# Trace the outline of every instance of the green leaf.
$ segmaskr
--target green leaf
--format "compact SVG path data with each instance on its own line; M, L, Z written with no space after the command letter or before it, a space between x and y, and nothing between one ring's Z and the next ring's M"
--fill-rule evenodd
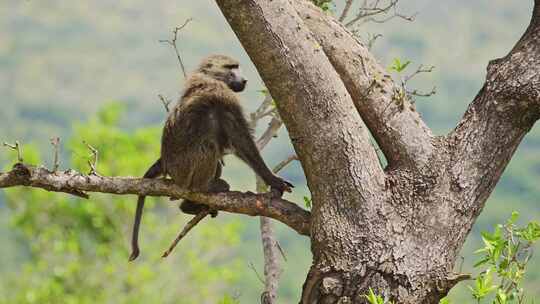
M391 70L393 70L399 73L400 73L406 69L407 67L407 66L412 62L408 60L404 63L403 64L399 58L394 58L393 63L389 68Z
M490 259L489 258L485 258L481 260L476 263L475 263L473 267L475 267L475 268L484 264L490 261Z
M312 201L311 198L310 198L306 196L303 197L306 208L311 209L312 205Z
M240 302L236 299L232 298L230 295L226 295L217 303L220 304L239 304Z
M490 267L485 273L481 274L476 278L474 287L468 286L472 293L472 296L477 300L481 300L488 296L491 292L497 288L497 286L492 284L493 278Z
M516 234L524 240L528 242L536 242L539 238L540 240L540 224L536 222L530 222L525 228L519 229L517 230Z
M384 300L380 295L376 295L372 289L371 287L369 290L369 294L364 296L370 304L385 304L384 301Z
M442 298L439 303L440 304L451 304L450 300L446 297L444 298Z
M499 289L498 290L496 296L496 303L499 304L506 304L508 299L508 297L504 291L505 290Z
M513 211L510 218L507 222L507 224L513 224L518 220L519 216L519 212L515 211Z

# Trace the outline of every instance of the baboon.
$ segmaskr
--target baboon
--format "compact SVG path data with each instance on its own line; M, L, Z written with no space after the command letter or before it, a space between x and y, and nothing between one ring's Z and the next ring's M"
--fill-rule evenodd
M203 60L197 69L188 78L181 98L169 114L163 130L161 148L161 158L155 162L145 174L144 178L155 178L159 176L170 176L176 184L185 189L200 192L223 192L229 190L229 185L221 178L222 160L225 154L232 153L248 164L263 181L281 196L284 191L291 192L292 184L274 174L265 164L252 137L252 132L246 119L236 93L244 90L247 80L240 75L239 64L235 59L222 55L212 55ZM132 250L130 261L139 256L138 234L145 196L139 196L132 234ZM209 209L206 205L184 199L180 206L181 211L190 214L196 214ZM216 216L218 211L211 211L212 216Z

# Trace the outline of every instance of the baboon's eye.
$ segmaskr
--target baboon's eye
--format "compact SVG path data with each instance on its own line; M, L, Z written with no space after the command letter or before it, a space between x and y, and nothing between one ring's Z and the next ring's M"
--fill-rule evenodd
M223 66L224 68L229 69L238 69L239 67L239 65L237 64L227 64Z

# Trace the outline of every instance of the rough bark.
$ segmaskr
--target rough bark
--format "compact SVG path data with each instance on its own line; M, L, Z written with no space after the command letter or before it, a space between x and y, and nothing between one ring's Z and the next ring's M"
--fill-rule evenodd
M452 273L452 269L466 236L518 144L539 117L540 76L538 31L539 5L537 1L530 28L509 55L490 64L486 83L454 132L446 137L434 137L408 100L395 100L395 85L365 47L341 25L306 1L216 0L222 11L260 73L271 93L279 102L278 107L303 166L313 198L311 237L314 260L304 286L301 303L365 303L363 296L370 287L397 303L437 303L464 275ZM364 121L389 160L390 165L383 173L367 141Z
M5 188L19 186L26 186L58 192L63 192L85 197L85 191L118 194L131 194L149 196L164 196L176 198L183 198L204 203L217 210L253 216L263 216L272 218L282 222L301 234L309 236L310 224L310 213L304 210L293 203L279 198L275 198L270 194L260 194L235 192L217 193L219 194L189 192L176 186L171 180L161 179L146 179L126 177L108 177L96 175L85 175L72 170L61 172L52 172L42 167L35 167L19 163L14 166L13 170L4 173L0 172L0 188Z
M310 29L345 85L353 100L356 108L364 121L369 128L391 166L421 166L426 165L434 149L432 131L427 127L409 99L395 99L397 88L390 76L364 45L341 24L329 15L320 13L320 10L311 3L306 1L293 1L294 6L306 25Z
M395 303L437 303L463 276L452 272L453 265L469 231L521 140L540 117L540 0L536 0L531 23L524 35L508 55L489 64L486 82L454 131L443 137L434 137L407 100L396 99L394 92L396 86L364 46L340 24L304 0L215 0L259 71L271 93L278 102L278 110L288 130L307 179L312 196L312 214L289 202L260 194L232 192L217 194L191 193L178 188L169 181L103 177L72 172L52 172L19 164L10 172L0 174L0 188L15 186L30 186L82 196L88 191L123 194L161 195L184 198L205 203L216 209L243 214L267 216L283 222L301 234L310 234L313 263L304 285L301 303L365 303L364 295L370 287ZM370 144L368 128L377 140L390 164L386 169L380 167L375 151Z

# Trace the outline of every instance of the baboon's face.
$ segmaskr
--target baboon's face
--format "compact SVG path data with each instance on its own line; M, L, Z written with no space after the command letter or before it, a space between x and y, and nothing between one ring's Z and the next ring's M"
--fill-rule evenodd
M242 75L238 62L231 58L226 56L220 55L215 55L209 57L203 61L199 69L202 72L217 80L225 82L229 88L235 92L239 92L243 91L246 85L247 81Z

